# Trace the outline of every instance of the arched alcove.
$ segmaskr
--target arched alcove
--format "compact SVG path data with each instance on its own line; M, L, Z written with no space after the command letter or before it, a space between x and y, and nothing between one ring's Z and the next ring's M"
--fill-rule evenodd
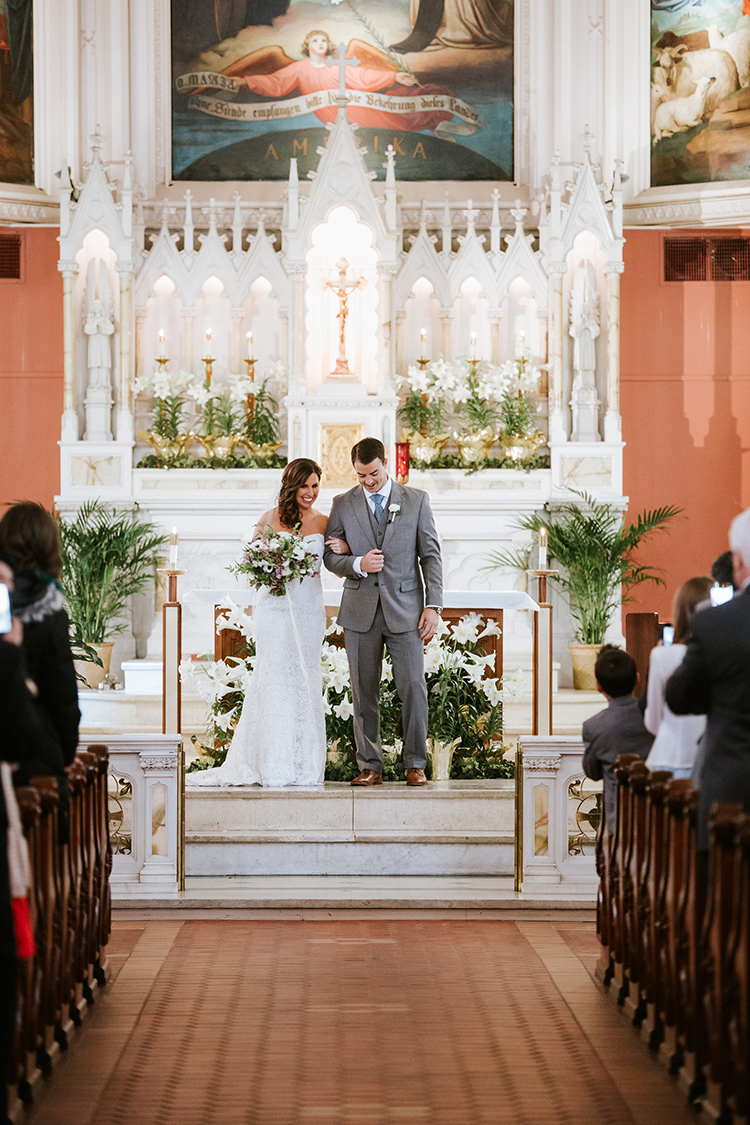
M231 323L229 315L229 300L223 283L217 276L210 276L201 286L201 296L195 301L196 315L195 323L196 329L194 344L194 374L198 377L203 376L205 368L201 360L209 356L214 359L213 370L214 381L224 379L231 372L232 362L232 342Z
M372 393L376 392L378 384L378 294L377 255L370 227L359 221L351 207L335 207L329 214L327 221L314 228L311 238L311 246L307 253L308 271L306 289L305 353L304 358L307 390L313 390L323 383L330 382L338 351L340 321L338 317L340 306L339 298L326 285L327 281L337 281L338 263L343 257L348 263L347 279L352 280L362 277L366 283L363 289L353 291L349 299L345 349L354 381L359 381Z
M481 283L475 277L467 277L460 286L460 295L454 301L454 315L452 338L454 356L469 356L473 353L478 359L491 359L491 327L488 315L488 299L484 296ZM472 349L472 335L476 338Z
M406 302L404 328L404 355L405 367L415 362L420 357L437 358L441 351L441 328L439 316L440 303L435 293L435 286L428 278L421 276L414 284L410 295Z

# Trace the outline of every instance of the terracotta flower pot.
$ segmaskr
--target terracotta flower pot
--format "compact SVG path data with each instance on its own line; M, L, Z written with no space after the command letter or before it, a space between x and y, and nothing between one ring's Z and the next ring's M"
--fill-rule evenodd
M99 685L109 673L114 642L105 642L101 644L95 644L91 646L97 653L102 662L102 667L90 661L78 660L74 661L76 671L85 677L87 686L94 690L98 689Z
M602 645L596 644L576 644L572 643L568 646L570 651L573 673L573 681L575 690L596 691L596 682L594 668L597 657Z

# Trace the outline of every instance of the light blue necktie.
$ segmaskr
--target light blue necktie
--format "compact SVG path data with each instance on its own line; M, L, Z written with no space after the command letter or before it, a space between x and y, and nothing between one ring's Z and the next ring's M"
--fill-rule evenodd
M372 500L374 508L374 517L379 524L381 517L385 499L382 494L376 493L372 496Z

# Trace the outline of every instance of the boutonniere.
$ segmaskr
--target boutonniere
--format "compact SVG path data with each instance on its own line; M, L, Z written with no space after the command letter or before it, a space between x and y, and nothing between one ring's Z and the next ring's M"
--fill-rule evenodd
M389 504L389 523L394 522L401 509L401 505L396 503Z

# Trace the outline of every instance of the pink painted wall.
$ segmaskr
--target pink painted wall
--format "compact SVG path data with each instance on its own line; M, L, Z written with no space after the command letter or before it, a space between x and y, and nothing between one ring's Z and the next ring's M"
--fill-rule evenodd
M625 442L624 485L631 513L672 503L685 509L668 533L657 534L640 552L641 560L663 568L667 588L643 585L631 609L655 609L667 620L674 590L689 577L708 573L715 556L728 548L727 531L733 516L750 505L750 282L664 283L661 245L666 232L630 229L626 232L625 263L621 293L621 404ZM745 232L723 228L715 234L735 237ZM705 230L681 233L711 234Z
M57 269L58 247L58 228L31 228L22 230L22 281L0 279L0 421L2 425L2 455L0 459L0 506L19 499L37 500L49 507L59 490L60 478L58 446L63 398L63 344L62 279ZM9 228L0 228L0 232L10 233Z

